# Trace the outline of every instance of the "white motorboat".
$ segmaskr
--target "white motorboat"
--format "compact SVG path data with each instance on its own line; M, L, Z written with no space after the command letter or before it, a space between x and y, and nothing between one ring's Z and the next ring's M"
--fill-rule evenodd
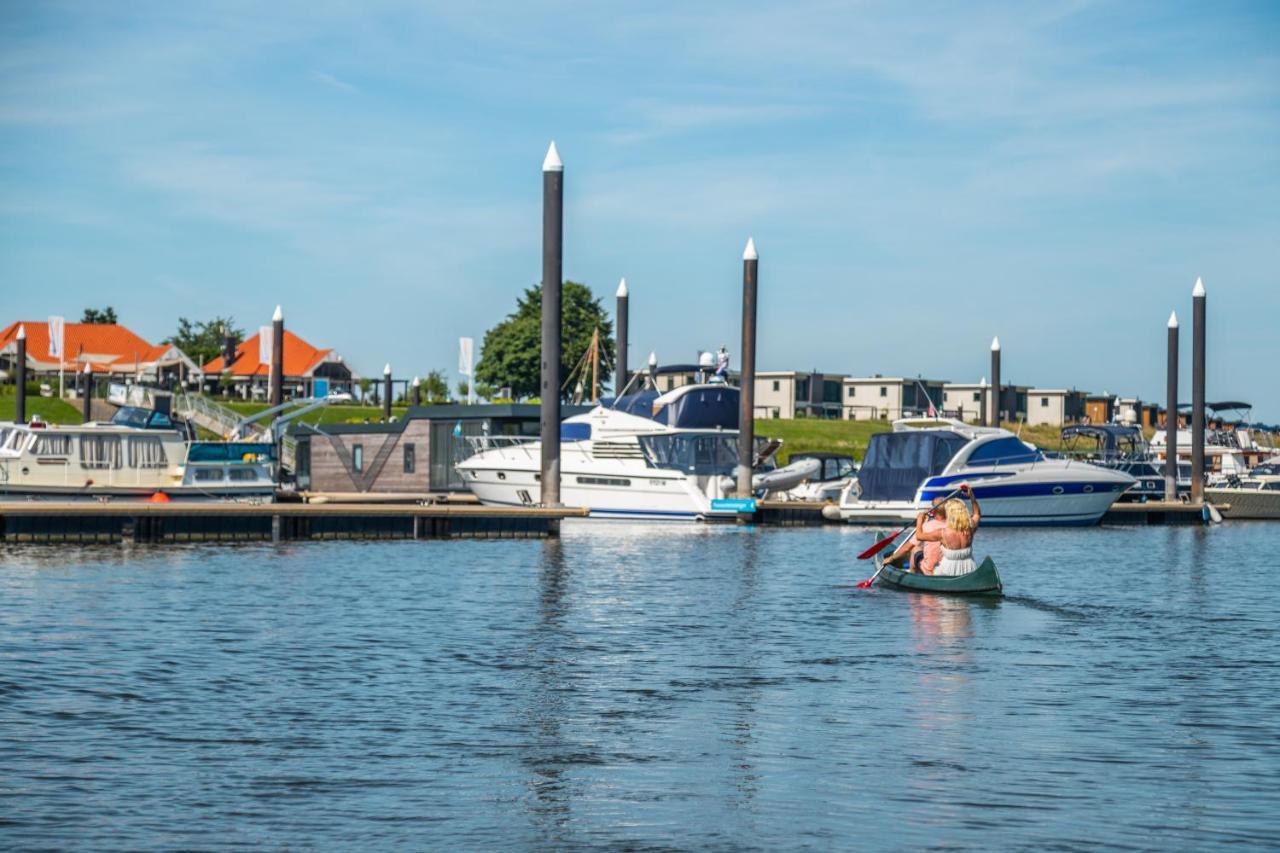
M901 523L909 520L936 497L945 496L967 481L981 503L983 523L1002 525L1093 525L1136 480L1126 473L1079 461L1049 457L1006 430L973 426L951 419L940 419L896 421L892 432L873 435L855 482L842 494L839 504L826 508L826 513L854 523Z
M850 455L826 452L791 453L788 467L806 463L812 471L804 481L787 489L771 491L767 497L774 500L816 502L837 502L844 491L850 486L858 470L858 463Z
M192 441L183 425L161 412L126 407L117 412L111 423L93 422L72 426L46 424L36 420L28 424L0 425L0 501L27 500L158 499L158 493L171 500L273 500L275 485L275 452L272 443Z
M713 502L733 495L737 459L739 389L720 383L686 385L662 394L647 391L621 397L615 402L566 419L561 426L561 501L564 505L587 507L591 517L672 520L701 520L737 517L734 509L716 509ZM478 452L456 466L470 490L486 505L534 505L540 500L541 442L535 438L479 437L472 440ZM785 469L767 468L767 460L781 444L758 439L752 487L759 491L788 488L801 481L812 466L798 466L788 474Z

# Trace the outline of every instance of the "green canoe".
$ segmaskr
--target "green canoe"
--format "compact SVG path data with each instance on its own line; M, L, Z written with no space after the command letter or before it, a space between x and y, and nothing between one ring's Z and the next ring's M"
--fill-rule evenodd
M877 557L877 568L883 567L878 576L877 582L888 587L922 592L1002 596L1002 582L993 561L988 555L974 571L961 576L935 576L905 571L892 564L884 565L882 559Z

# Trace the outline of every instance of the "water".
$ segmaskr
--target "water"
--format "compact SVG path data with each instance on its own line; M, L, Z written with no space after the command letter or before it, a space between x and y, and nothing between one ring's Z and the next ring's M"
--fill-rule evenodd
M263 846L351 848L730 848L1105 847L1197 849L1233 842L1260 848L1280 844L1280 525L1233 523L1214 528L981 531L978 551L993 553L1005 577L1007 599L988 604L853 587L870 569L851 558L872 536L858 529L754 530L588 523L567 524L561 541L330 543L267 547L6 549L0 571L0 846L86 849Z

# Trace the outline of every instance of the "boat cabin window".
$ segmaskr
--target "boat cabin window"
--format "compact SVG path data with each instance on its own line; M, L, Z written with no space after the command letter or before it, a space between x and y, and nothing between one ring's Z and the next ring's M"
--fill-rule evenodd
M172 429L175 425L170 416L162 412L139 407L126 406L117 411L111 420L112 424L138 429Z
M162 468L167 466L168 462L162 440L157 436L130 436L128 440L128 458L130 467L141 468Z
M80 438L80 458L82 467L89 469L117 469L122 467L123 459L120 436L114 435L92 435L82 434Z
M647 462L651 467L677 470L696 475L733 475L737 462L737 436L730 434L690 434L640 436L639 441Z
M1024 464L1041 460L1045 457L1039 451L1028 448L1022 441L1012 436L995 440L979 446L973 450L967 460L968 465Z
M835 480L850 476L854 473L852 460L847 459L828 459L824 461L823 476L823 481Z
M247 482L259 480L258 469L251 467L235 468L228 469L228 477L233 482Z
M36 436L32 453L38 456L69 456L72 451L72 437L68 435L42 434Z
M199 467L194 470L194 480L199 483L216 482L221 482L223 479L223 469L219 467Z

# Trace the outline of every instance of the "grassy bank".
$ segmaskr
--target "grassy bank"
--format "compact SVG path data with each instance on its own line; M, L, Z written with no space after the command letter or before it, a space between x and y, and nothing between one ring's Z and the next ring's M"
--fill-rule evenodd
M822 451L849 454L860 460L865 452L870 436L875 433L888 431L891 427L888 422L809 419L772 419L764 420L756 419L755 424L756 435L782 439L784 444L778 455L779 463L785 464L793 453Z
M60 424L80 424L82 419L80 410L60 399L35 396L27 396L26 401L26 415L28 419L37 414L46 422ZM13 421L16 414L16 399L13 395L0 396L0 421Z

